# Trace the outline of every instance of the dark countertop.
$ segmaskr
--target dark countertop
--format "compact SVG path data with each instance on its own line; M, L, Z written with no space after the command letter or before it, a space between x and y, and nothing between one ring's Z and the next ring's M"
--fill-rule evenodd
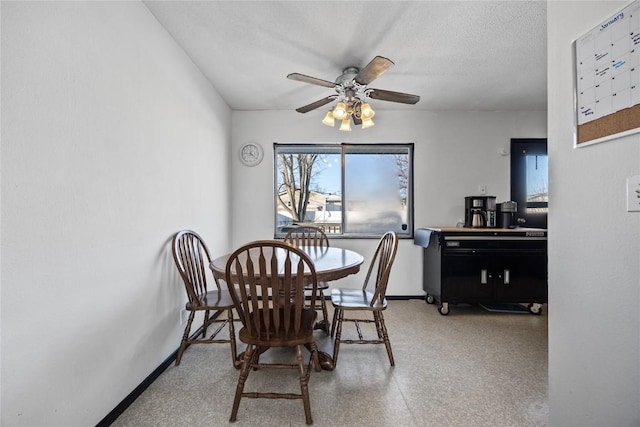
M461 227L422 227L416 229L414 235L414 244L422 247L427 248L431 239L433 233L439 238L444 237L467 236L471 239L485 238L492 239L537 238L546 240L547 236L547 229L522 227L510 228L483 228Z
M512 233L535 232L547 232L547 229L535 228L522 227L508 228L484 228L462 227L421 227L415 230L428 230L445 233Z

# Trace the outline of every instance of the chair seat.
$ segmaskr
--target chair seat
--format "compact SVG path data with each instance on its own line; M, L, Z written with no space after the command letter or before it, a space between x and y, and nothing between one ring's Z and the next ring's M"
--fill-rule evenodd
M212 290L198 296L198 303L192 302L186 302L186 310L202 310L225 309L234 307L234 303L228 290Z
M270 325L268 334L263 322L261 322L259 334L255 331L251 331L246 327L241 328L239 335L240 340L248 344L259 346L277 347L281 346L285 347L289 347L293 345L304 344L313 340L313 327L317 314L315 310L303 309L300 330L296 333L293 325L295 321L293 314L289 323L289 328L285 328L283 323L277 330L274 327L273 314L273 310L269 310ZM258 317L262 320L264 311L260 308ZM282 309L279 316L283 316Z
M377 300L372 307L371 303L373 299L373 292L365 291L358 289L333 289L331 293L331 300L334 307L339 308L343 308L353 310L384 310L387 306L387 301L385 297L382 301Z

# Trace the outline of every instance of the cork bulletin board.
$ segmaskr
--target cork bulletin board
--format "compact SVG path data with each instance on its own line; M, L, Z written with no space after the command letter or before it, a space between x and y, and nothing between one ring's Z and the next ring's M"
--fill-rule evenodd
M609 17L572 43L574 64L574 95L575 117L574 148L609 140L640 131L640 0L635 0L619 12Z

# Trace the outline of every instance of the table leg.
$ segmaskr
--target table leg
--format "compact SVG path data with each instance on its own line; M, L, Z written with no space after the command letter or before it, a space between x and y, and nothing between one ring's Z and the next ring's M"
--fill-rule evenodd
M335 366L333 360L333 359L328 353L318 350L318 356L320 363L321 369L330 371L334 370Z
M328 335L330 334L329 330L329 326L327 321L325 320L319 320L321 321L317 321L314 326L314 330L322 330Z
M318 357L320 364L322 370L332 371L335 367L332 356L328 352L323 351L318 348ZM305 347L311 352L311 344L305 344ZM316 345L317 348L317 342Z

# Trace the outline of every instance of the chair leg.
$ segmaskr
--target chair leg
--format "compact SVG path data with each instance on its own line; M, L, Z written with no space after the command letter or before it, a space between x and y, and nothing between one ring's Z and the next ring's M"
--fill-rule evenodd
M340 343L344 314L344 310L336 308L334 314L334 319L333 328L336 328L335 335L333 353L333 361L334 367L337 366Z
M312 342L308 344L308 348L311 354L310 358L310 362L311 362L315 365L315 369L316 373L321 371L321 366L319 360L319 355L317 345L314 340Z
M209 310L206 310L204 316L203 326L202 331L202 338L205 339L206 339L206 337L207 329L211 322L211 320L209 316Z
M382 312L374 312L374 317L376 321L376 328L378 331L379 336L383 339L389 359L391 366L395 366L394 359L389 338L384 319Z
M322 289L318 291L323 315L324 326L324 330L327 336L330 334L330 326L328 317L328 313L326 303L325 296L323 291Z
M372 312L375 324L377 336L378 336L378 339L383 340L383 334L382 327L380 321L379 312L375 311Z
M305 364L303 358L302 346L297 344L296 349L296 359L297 357L299 376L300 380L301 392L305 414L306 422L308 425L313 423L311 414L311 410L308 386L310 371L309 366L305 367Z
M185 351L188 339L189 334L191 329L191 326L195 316L195 311L191 311L185 328L178 353L176 359L175 366L179 366L184 351Z
M339 310L336 308L334 308L334 312L333 317L331 328L331 332L330 336L333 337L335 332L337 319Z
M236 345L235 332L234 320L233 313L233 309L227 309L227 316L229 327L229 335L233 366L236 368L240 368L242 362L238 358Z
M254 357L254 349L253 345L247 345L242 362L234 399L231 416L229 421L232 422L236 421L238 411L244 388L244 386L251 369L250 369L252 364L251 361Z

